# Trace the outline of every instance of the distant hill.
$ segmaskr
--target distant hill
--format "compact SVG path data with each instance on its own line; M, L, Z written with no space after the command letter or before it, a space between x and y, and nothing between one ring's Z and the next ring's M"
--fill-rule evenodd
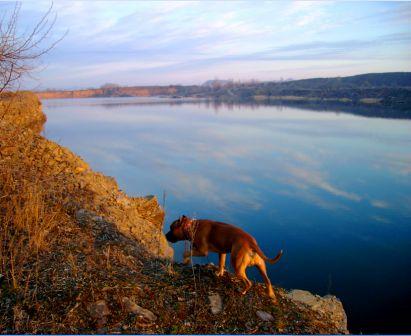
M411 88L411 72L394 72L390 73L373 73L344 77L322 78L317 78L298 80L283 82L276 82L276 84L282 87L289 87L305 89L346 89L369 88L398 88L406 87Z
M256 99L261 101L266 100L325 102L329 101L347 104L358 104L377 105L406 110L411 112L411 72L396 72L394 73L379 73L367 74L345 77L323 78L317 78L279 82L267 82L235 85L230 87L223 87L208 93L212 97L220 99L233 99L245 100Z

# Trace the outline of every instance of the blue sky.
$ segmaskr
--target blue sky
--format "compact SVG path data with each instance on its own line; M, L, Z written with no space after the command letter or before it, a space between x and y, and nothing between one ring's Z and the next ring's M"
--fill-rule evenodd
M281 2L259 1L156 2L115 1L59 1L54 3L53 11L58 17L53 31L54 39L68 30L66 37L48 54L43 58L42 63L31 79L25 81L26 88L76 88L97 87L107 82L130 85L200 84L208 79L261 80L277 80L281 78L303 78L327 76L343 76L370 72L411 71L411 2ZM47 0L22 3L20 26L22 30L32 27L51 4ZM1 3L0 10L5 12L13 3Z

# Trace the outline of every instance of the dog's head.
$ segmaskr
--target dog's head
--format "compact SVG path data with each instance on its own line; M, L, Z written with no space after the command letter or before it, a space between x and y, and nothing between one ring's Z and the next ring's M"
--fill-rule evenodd
M169 242L174 243L181 240L186 240L187 238L186 234L184 230L184 225L191 219L184 215L178 219L172 222L170 226L170 231L166 234L166 238Z

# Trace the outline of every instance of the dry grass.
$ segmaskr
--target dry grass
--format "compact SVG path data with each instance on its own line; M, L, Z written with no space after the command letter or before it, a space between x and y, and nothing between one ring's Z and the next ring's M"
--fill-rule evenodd
M18 298L19 303L13 307L13 319L16 330L22 330L23 326L21 321L25 315L21 312L19 307L33 301L38 290L39 282L40 265L43 255L47 254L58 237L58 228L65 225L69 217L57 200L59 195L53 187L54 181L45 179L32 162L36 159L29 154L36 143L37 135L33 128L37 129L41 126L34 123L45 119L39 114L34 114L34 120L21 112L30 102L25 101L21 95L2 97L0 113L2 120L0 138L0 272L3 278L0 290L2 295L10 295L14 298ZM13 123L7 122L11 119L16 121ZM38 109L38 104L35 104L33 108ZM6 323L3 319L0 323Z
M14 289L21 288L28 279L36 275L30 274L25 274L26 269L24 266L28 263L38 260L39 253L43 252L48 250L52 240L56 238L56 235L51 235L59 224L63 224L66 219L66 215L58 205L52 206L47 202L47 195L40 185L31 182L26 180L21 184L11 183L14 181L12 172L2 170L0 180L10 182L2 184L0 192L3 196L0 203L1 213L0 256L2 261L1 272L12 285ZM35 264L36 274L38 269Z
M59 223L63 223L66 217L60 206L50 201L52 191L40 182L41 177L33 170L28 152L31 146L25 141L20 144L19 140L22 136L22 132L31 132L21 128L17 122L11 127L2 127L0 138L0 248L1 272L14 290L27 288L27 283L36 278L37 272L26 272L30 268L25 266L29 263L34 263L36 271L36 261L40 253L48 249L52 233ZM12 96L7 99L3 98L0 111L3 120L15 117L21 110L23 102L20 96ZM16 117L16 121L28 124L28 119ZM34 134L26 136L28 142L34 141Z
M49 252L59 235L58 228L65 225L69 217L57 200L60 195L52 185L58 181L46 178L39 171L34 163L35 159L31 153L37 143L38 137L37 133L45 119L40 110L38 101L31 94L3 94L0 98L0 233L0 271L3 280L0 289L1 299L7 298L19 301L0 321L0 330L10 314L16 331L23 330L29 321L23 322L27 317L20 307L35 301L39 285L39 277L43 256Z
M83 172L84 164L70 153L38 135L45 117L39 111L38 101L28 94L0 96L0 271L1 275L0 294L0 333L75 332L92 332L96 330L95 322L88 314L87 306L99 299L109 300L113 313L110 322L116 323L124 317L121 300L125 296L132 296L137 287L132 283L141 270L143 249L135 242L121 235L115 226L95 214L78 219L76 215L80 206L95 207L96 194L79 181L79 166ZM146 216L159 216L153 209Z

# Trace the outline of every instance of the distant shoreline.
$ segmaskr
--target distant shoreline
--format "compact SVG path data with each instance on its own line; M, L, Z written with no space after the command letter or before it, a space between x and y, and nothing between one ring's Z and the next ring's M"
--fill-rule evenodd
M276 82L249 82L245 83L219 80L209 81L201 85L136 86L124 87L113 84L105 85L100 88L79 90L52 90L36 92L39 99L116 97L167 97L173 99L206 99L230 102L273 102L285 104L310 104L318 105L339 104L347 106L366 106L374 108L385 109L385 113L377 112L377 116L397 118L411 118L411 72L395 72L391 73L373 73L346 77L324 78L317 78ZM373 115L367 111L366 115Z
M203 103L210 104L217 108L222 105L235 106L245 105L258 107L259 106L295 107L319 112L322 111L351 114L366 117L392 119L411 119L411 110L397 109L389 106L385 106L376 101L372 101L354 102L349 99L338 98L334 99L329 98L325 99L310 97L287 96L281 97L264 97L260 96L243 99L235 97L228 98L228 97L219 98L207 97L183 97L161 96L101 96L79 97L64 97L42 98L37 94L40 100L73 99L90 99L125 98L139 98L138 100L134 100L118 102L107 102L107 104L145 104L149 105L154 104L163 104L176 105L188 103Z

